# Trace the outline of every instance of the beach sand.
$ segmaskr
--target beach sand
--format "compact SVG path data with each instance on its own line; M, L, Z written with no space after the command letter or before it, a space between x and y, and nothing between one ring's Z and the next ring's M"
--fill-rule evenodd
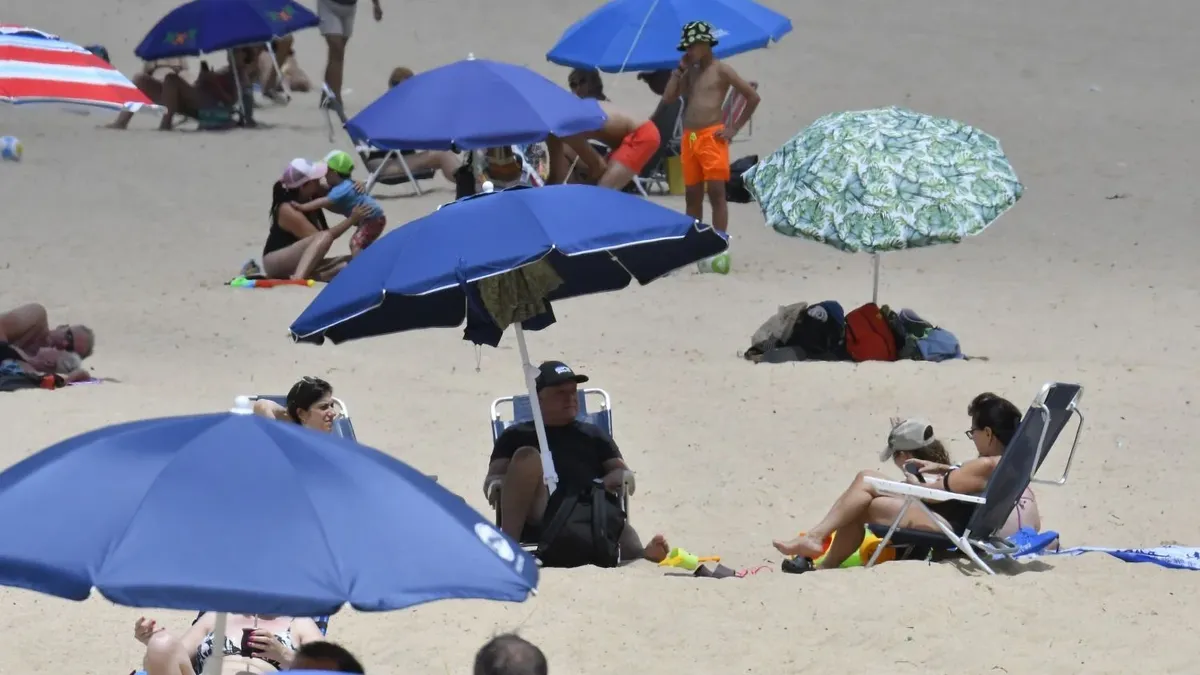
M1060 531L1065 545L1129 546L1200 543L1200 492L1194 487L1200 299L1193 179L1196 170L1195 31L1200 5L1174 0L1138 5L1108 0L810 3L789 10L796 29L779 45L730 60L743 76L760 82L763 101L750 139L734 144L733 154L767 154L822 113L895 104L968 121L999 137L1027 187L1026 197L987 232L962 244L884 256L880 301L915 309L958 334L967 352L991 360L953 363L751 365L737 357L758 325L783 304L834 298L851 308L871 298L871 260L774 234L754 204L732 206L734 270L728 277L683 272L644 288L558 304L558 325L529 337L534 359L563 358L616 398L616 436L639 480L631 518L642 533L664 532L673 543L740 568L764 565L772 569L742 580L680 579L646 563L619 570L545 571L538 597L519 605L454 601L386 614L341 613L332 620L330 637L357 652L372 673L468 673L474 650L495 632L516 628L546 651L554 673L796 673L800 672L1055 673L1195 672L1184 630L1200 576L1095 555L1027 564L1020 574L987 578L947 564L902 563L798 577L782 574L770 540L811 526L859 469L876 468L890 415L927 415L959 461L970 456L966 403L981 390L1001 393L1023 408L1045 380L1081 381L1088 422L1069 484L1037 490L1046 527ZM352 406L360 440L410 462L483 510L490 400L522 389L514 340L477 354L457 330L419 332L324 348L292 345L285 331L316 290L244 291L222 286L265 239L270 184L293 156L321 157L330 147L313 94L258 115L274 129L212 134L155 132L156 117L139 117L127 133L97 130L108 116L76 117L49 109L0 107L0 131L25 141L25 161L0 166L0 308L37 300L51 308L51 321L90 323L100 336L91 369L121 383L2 395L0 465L8 465L66 436L127 419L225 409L239 393L283 391L302 374L325 376ZM384 2L385 22L376 25L361 8L346 77L351 112L375 98L395 65L424 69L474 54L528 65L561 82L568 73L542 58L559 33L594 3ZM79 604L3 589L0 673L125 673L141 661L131 625L140 612L96 598ZM49 3L15 0L3 20L31 24L81 43L102 42L125 73L137 72L132 48L171 0ZM384 201L391 224L414 219L453 197L452 186L435 182L426 196ZM652 111L654 97L630 75L605 78L610 96L629 110ZM315 30L296 40L301 65L319 79L325 51ZM190 617L183 613L147 612L181 631Z

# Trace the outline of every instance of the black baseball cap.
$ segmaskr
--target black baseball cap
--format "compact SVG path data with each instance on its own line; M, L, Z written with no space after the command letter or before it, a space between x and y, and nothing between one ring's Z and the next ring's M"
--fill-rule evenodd
M540 391L545 388L556 386L567 382L584 383L589 380L588 376L575 373L568 365L560 361L545 361L538 367L539 373L535 380L536 391Z

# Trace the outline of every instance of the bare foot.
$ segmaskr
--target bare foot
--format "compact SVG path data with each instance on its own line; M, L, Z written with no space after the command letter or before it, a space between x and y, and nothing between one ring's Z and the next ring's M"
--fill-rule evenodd
M648 544L644 547L643 556L647 561L658 563L665 559L670 549L670 548L664 536L660 534L653 537Z
M802 535L798 537L787 541L777 540L773 541L774 547L782 553L786 555L791 555L800 556L811 559L815 559L821 556L824 551L823 542L808 535Z

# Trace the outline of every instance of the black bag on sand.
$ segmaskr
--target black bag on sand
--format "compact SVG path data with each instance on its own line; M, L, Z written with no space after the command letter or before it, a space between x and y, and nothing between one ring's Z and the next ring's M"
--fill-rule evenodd
M619 498L605 490L601 481L597 480L589 487L573 493L559 489L552 495L546 511L552 515L543 529L535 554L545 567L569 568L590 565L607 568L615 567L619 560L619 540L626 525L626 515L620 505Z
M727 201L738 203L749 203L754 200L746 188L742 176L745 172L758 163L759 159L758 155L750 155L738 159L730 164L730 178L726 185L726 195Z

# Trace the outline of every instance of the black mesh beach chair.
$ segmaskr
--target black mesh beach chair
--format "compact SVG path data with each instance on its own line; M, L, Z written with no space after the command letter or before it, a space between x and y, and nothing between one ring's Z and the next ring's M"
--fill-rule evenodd
M1077 384L1047 383L1035 398L999 462L982 497L965 495L913 484L876 478L865 479L881 493L904 498L905 504L890 527L871 525L870 530L883 539L866 566L873 566L885 546L891 545L906 549L909 558L919 556L923 552L941 552L956 548L987 574L995 574L979 554L1011 558L1019 549L1014 543L996 534L1004 525L1024 491L1032 481L1056 485L1065 483L1082 430L1083 416L1078 407L1083 388ZM1061 476L1053 480L1039 480L1034 477L1048 455L1050 449L1073 415L1079 418L1070 450ZM941 502L953 500L978 505L962 532L955 532L946 521L929 509L923 500ZM898 528L908 509L914 505L923 510L938 526L942 533Z
M422 195L422 190L418 181L434 178L435 170L424 170L413 173L404 158L413 151L380 150L371 146L369 139L356 138L346 130L358 156L369 173L366 188L368 193L378 184L393 186L412 183L417 195ZM334 96L327 84L323 84L324 111L329 132L329 141L334 142L333 122L330 114L335 115L344 129L348 119L340 102ZM404 172L403 176L383 175L390 162L398 162ZM377 159L381 160L378 168L372 171L368 162Z

